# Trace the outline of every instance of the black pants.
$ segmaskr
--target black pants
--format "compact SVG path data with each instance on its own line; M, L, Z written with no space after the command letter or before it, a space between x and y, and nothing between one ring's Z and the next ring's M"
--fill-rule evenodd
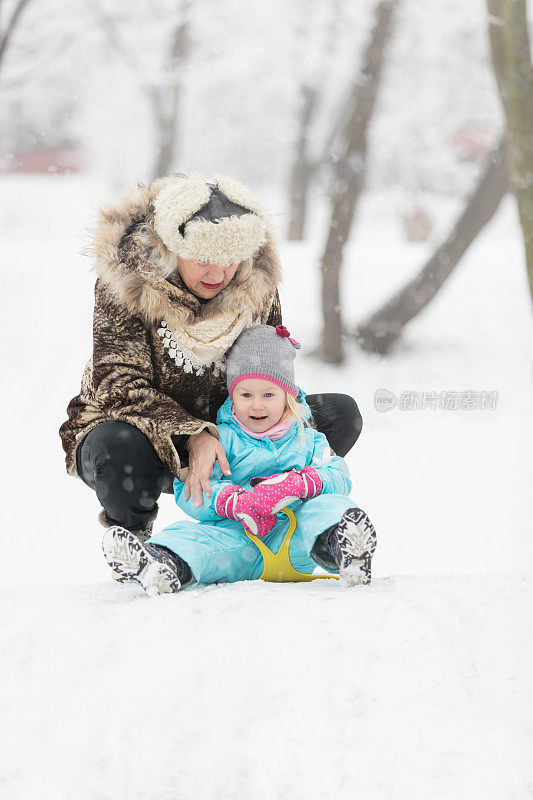
M173 477L158 456L148 438L135 427L117 420L100 423L91 431L77 448L76 459L78 473L85 483L94 490L111 524L119 524L132 530L143 529L152 517L158 498L162 492L172 493ZM326 393L305 396L318 428L325 435L334 451L340 456L345 456L357 439L362 429L362 419L356 403L349 395L334 393Z

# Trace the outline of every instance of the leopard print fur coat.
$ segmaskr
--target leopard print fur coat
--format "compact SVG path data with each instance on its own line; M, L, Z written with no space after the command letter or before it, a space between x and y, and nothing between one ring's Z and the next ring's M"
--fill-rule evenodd
M67 416L59 431L66 457L67 472L77 478L76 449L93 427L107 420L120 420L135 426L148 437L158 455L173 476L183 479L186 467L184 449L175 447L177 442L206 429L219 439L215 422L217 411L227 397L225 356L207 366L202 366L174 340L172 331L198 320L216 319L220 315L237 309L255 324L281 325L282 319L277 287L281 280L281 271L276 247L269 229L265 243L253 257L241 263L230 283L213 299L204 302L189 291L177 270L176 256L167 249L155 232L153 221L153 199L169 178L162 178L147 186L139 186L115 202L101 209L91 247L97 274L93 323L93 352L83 374L80 392L68 403Z

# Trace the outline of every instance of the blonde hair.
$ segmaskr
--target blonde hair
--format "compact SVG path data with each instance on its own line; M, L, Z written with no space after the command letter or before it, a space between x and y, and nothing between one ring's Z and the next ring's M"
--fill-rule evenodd
M300 435L301 447L300 449L304 449L305 445L305 435L304 428L309 426L306 419L303 417L304 409L301 403L291 394L285 391L286 399L285 410L281 418L280 422L284 422L290 420L291 417L294 417L298 427Z

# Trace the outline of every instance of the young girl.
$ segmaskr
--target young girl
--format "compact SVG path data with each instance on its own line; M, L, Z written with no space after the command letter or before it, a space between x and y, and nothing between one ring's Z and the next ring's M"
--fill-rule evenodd
M117 525L106 530L103 542L104 555L120 581L136 581L152 596L185 588L191 585L256 579L265 576L265 554L278 554L287 538L288 514L280 510L287 507L293 512L296 524L288 549L290 580L305 580L321 566L329 573L338 573L346 585L371 583L371 560L376 544L376 533L366 514L348 496L352 485L345 462L332 452L325 436L308 425L310 410L303 391L294 383L294 352L301 347L283 326L261 325L243 331L227 354L227 383L229 396L217 413L217 424L231 470L230 478L223 475L217 461L210 476L211 495L197 508L191 499L184 501L184 482L174 480L175 501L193 520L175 522L143 544L134 534ZM273 580L284 580L283 571Z

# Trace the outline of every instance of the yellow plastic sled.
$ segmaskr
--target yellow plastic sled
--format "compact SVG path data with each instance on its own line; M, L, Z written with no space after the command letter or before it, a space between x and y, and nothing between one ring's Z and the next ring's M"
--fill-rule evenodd
M303 573L296 570L290 562L289 553L289 546L297 524L293 511L288 506L280 510L289 517L289 527L279 548L278 552L274 553L264 544L262 540L245 530L247 536L259 549L263 557L264 563L264 569L259 579L270 582L306 582L318 579L339 579L339 575L325 573L313 574Z

